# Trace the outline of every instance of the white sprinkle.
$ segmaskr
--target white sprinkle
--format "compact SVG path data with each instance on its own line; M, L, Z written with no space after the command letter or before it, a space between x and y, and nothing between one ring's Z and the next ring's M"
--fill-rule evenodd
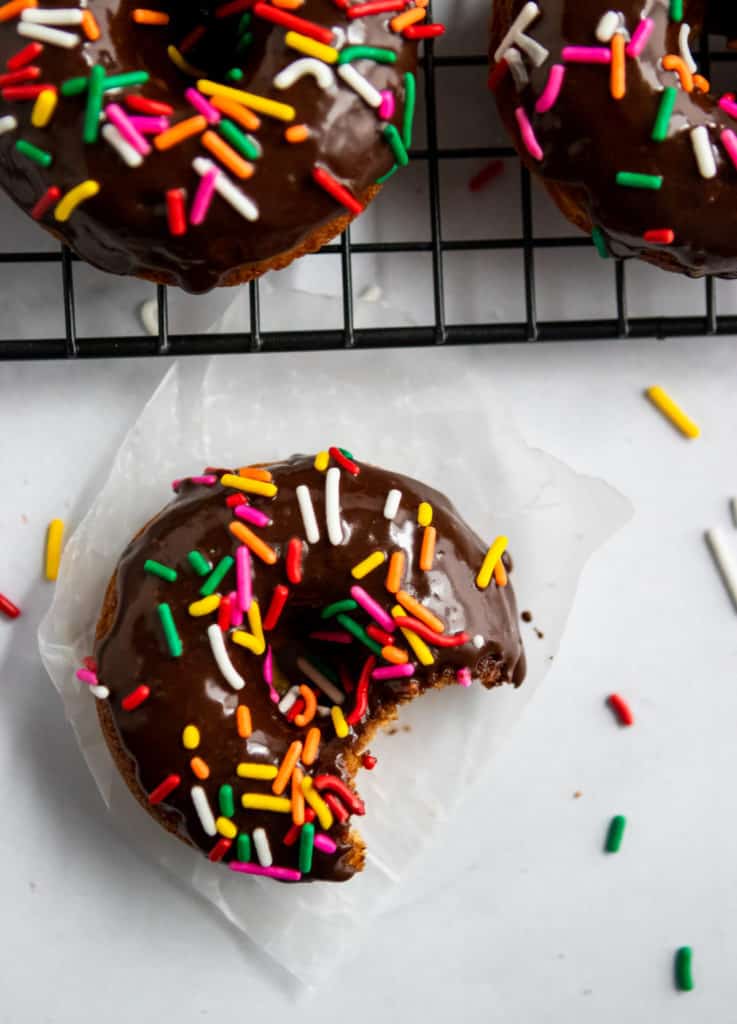
M733 523L737 528L737 498L732 498L730 502L731 516L732 514Z
M0 118L0 135L16 129L18 124L17 119L11 115L6 115Z
M329 717L331 714L331 709L325 706L321 705L317 705L316 710L316 714L320 717Z
M547 59L550 53L547 49L524 33L532 22L540 16L540 10L537 4L531 1L526 3L502 40L494 55L495 62L499 62L503 58L507 59L507 51L512 47L517 46L526 52L535 67L540 67Z
M691 52L689 44L690 28L689 24L685 23L681 24L679 32L679 48L680 54L687 66L689 71L693 74L697 72L698 66Z
M605 43L610 42L620 23L619 16L616 11L608 10L600 19L596 29L596 37L600 42Z
M215 180L215 189L221 197L233 207L241 216L250 221L257 221L259 216L258 206L250 199L218 168L219 172ZM193 160L192 166L199 175L203 176L215 167L212 161L203 157L198 157Z
M284 695L278 705L278 709L282 713L286 715L295 703L299 694L299 686L293 685Z
M529 77L521 54L516 48L512 47L505 52L504 58L508 65L518 91L519 91L529 84Z
M716 527L706 531L705 538L722 577L725 586L737 611L737 566L730 550L728 549L720 529Z
M79 9L59 9L27 8L21 12L21 21L38 24L55 25L78 25L82 23L83 17L83 12Z
M335 76L330 66L319 60L307 57L295 61L283 69L273 80L273 84L280 90L289 88L306 75L310 75L314 77L318 85L324 90L331 88L335 83Z
M80 35L28 22L22 22L17 25L17 30L19 35L54 46L70 49L78 45L81 41Z
M380 92L362 75L350 64L346 63L338 66L338 74L345 83L351 88L372 108L378 108L382 102L382 97Z
M480 649L484 644L484 637L480 634L476 634L473 638L472 642L475 648Z
M102 685L93 685L89 687L89 691L98 699L104 700L108 698L110 694L109 690L106 686Z
M196 785L191 788L191 797L196 811L203 829L208 836L215 836L217 831L214 817L206 794L202 786Z
M328 536L332 545L340 545L343 540L343 533L341 517L339 489L340 483L340 471L338 467L332 467L326 472L325 485L325 511Z
M402 492L397 489L391 489L388 493L386 499L383 514L386 519L392 520L395 516L398 510L402 496Z
M139 311L139 317L145 331L151 336L158 336L159 331L158 324L158 302L154 299L149 299L140 304Z
M243 689L245 681L235 669L226 650L222 631L218 625L214 623L208 627L207 632L213 655L220 671L228 683L236 690Z
M101 134L129 167L137 168L143 163L143 156L123 138L118 129L115 125L108 123L103 126L101 130Z
M297 662L298 668L336 704L342 704L345 698L343 693L335 687L329 679L312 664L302 657L298 657Z
M260 864L264 867L269 867L273 865L273 860L270 846L267 835L262 827L253 829L252 836L257 857Z
M717 169L707 127L703 124L691 129L690 135L694 153L701 176L706 179L711 179L717 176Z
M306 538L309 543L314 544L320 540L320 533L314 510L310 491L307 485L302 484L297 487L296 491L296 495L302 518L305 531Z

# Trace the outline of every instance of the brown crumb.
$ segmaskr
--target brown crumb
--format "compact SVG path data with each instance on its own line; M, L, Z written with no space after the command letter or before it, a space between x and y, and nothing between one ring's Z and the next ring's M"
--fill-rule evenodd
M533 618L532 612L528 610L521 611L521 620L527 623L532 622Z
M387 735L396 735L399 731L398 727L392 727L386 730Z
M544 639L544 634L541 630L536 627L534 627L534 631L538 638L542 639L543 637Z
M583 794L583 792L579 790L575 790L573 794L573 798L576 799L580 799Z

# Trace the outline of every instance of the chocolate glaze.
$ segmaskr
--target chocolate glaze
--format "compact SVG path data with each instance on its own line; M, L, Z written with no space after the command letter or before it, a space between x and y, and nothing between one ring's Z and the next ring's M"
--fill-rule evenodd
M531 83L518 92L509 74L496 90L500 110L524 161L549 184L566 186L564 196L584 214L582 218L603 230L610 252L619 257L646 256L664 267L696 276L712 273L726 277L737 277L737 236L733 229L733 212L737 195L737 174L718 138L725 128L737 129L737 122L718 107L715 95L679 90L666 141L658 143L650 138L664 87L680 85L677 74L663 70L660 59L666 54L679 54L679 24L669 20L669 0L586 0L538 0L541 13L526 32L550 51L549 60L535 70L525 61ZM548 113L538 114L534 104L544 88L552 64L563 63L560 52L564 46L602 46L594 34L601 16L611 9L621 12L630 36L642 17L651 17L656 25L640 58L626 58L626 96L618 101L611 96L608 65L567 63L565 80L558 100ZM684 21L698 29L707 14L710 31L732 35L737 27L737 19L727 3L684 0ZM707 180L700 175L691 145L690 128L707 125L717 166L717 177ZM544 155L541 162L531 158L521 140L514 113L520 103L528 115ZM524 0L496 4L491 55L524 4ZM664 176L660 191L640 190L618 186L614 178L620 170ZM674 245L658 245L643 241L646 230L668 228L675 232Z
M174 500L144 528L122 555L115 577L116 611L97 644L98 678L111 691L108 704L122 748L134 759L139 786L148 794L171 772L181 776L182 782L161 807L178 815L178 835L208 853L217 841L204 833L190 798L190 787L198 782L188 765L193 752L183 749L182 731L190 722L201 730L198 754L210 766L210 777L203 784L216 816L220 784L232 784L236 797L235 825L249 832L260 825L268 832L275 865L297 868L298 851L281 843L292 822L289 814L244 810L239 803L242 792L271 792L271 783L238 778L235 765L242 760L278 765L291 742L307 734L288 721L270 699L262 674L263 659L226 640L228 654L247 685L237 693L227 684L215 664L205 630L217 617L193 618L187 607L198 598L202 579L187 568L187 553L196 548L216 564L225 554L234 554L238 543L227 528L234 518L224 499L233 490L183 481ZM271 644L281 686L308 682L295 663L299 655L315 657L336 670L341 663L354 683L369 652L359 642L348 646L307 639L312 631L341 628L334 620L326 624L318 613L329 603L350 596L351 568L374 550L406 552L404 588L444 621L447 634L466 631L472 639L457 648L434 649L435 665L418 666L411 680L370 683L368 713L343 741L337 738L330 718L315 718L323 738L317 763L307 770L313 776L325 771L350 780L348 757L368 740L375 723L411 694L454 679L458 667L469 666L474 679L489 687L506 682L518 685L524 679L525 663L512 584L479 591L474 580L486 548L443 495L411 479L361 463L357 478L341 471L340 490L344 543L333 547L325 534L324 475L313 467L312 457L297 456L268 467L279 490L275 499L251 497L251 505L269 512L273 524L257 531L280 555L272 567L253 557L253 594L265 615L275 584L286 583L291 591L281 618L265 639ZM291 537L305 538L295 490L303 482L310 490L322 538L315 545L304 543L303 582L287 584L283 554ZM355 873L347 825L334 824L329 833L338 845L333 856L316 851L311 879L343 880ZM437 542L433 570L422 572L417 566L423 529L416 521L420 501L433 505ZM169 602L183 645L183 656L172 658L165 644L155 608L161 601ZM386 563L359 582L388 611L396 603L385 587ZM250 707L254 732L247 741L236 734L236 709L239 701ZM121 700L143 682L152 689L149 699L133 711L124 711ZM177 569L178 580L172 584L144 572L146 558ZM393 487L403 492L400 508L392 522L382 515L387 492ZM224 593L236 588L234 568L219 589ZM356 697L348 692L343 708L348 716ZM351 615L366 626L371 620L359 609ZM235 859L235 843L224 860ZM406 647L398 630L395 643ZM332 703L319 693L319 704Z
M323 91L309 75L283 91L273 86L275 74L304 55L284 45L286 29L255 17L252 23L253 42L245 58L236 54L238 14L226 19L214 19L215 1L188 3L160 0L153 7L171 14L170 26L154 27L134 23L130 17L139 0L88 0L101 30L101 38L69 50L47 45L35 64L43 69L40 81L55 84L88 73L93 65L102 62L108 75L144 69L152 76L147 84L126 90L173 105L172 125L196 114L183 95L195 81L178 70L166 54L168 44L178 44L198 23L209 26L208 36L186 56L211 79L295 106L298 123L309 125L310 138L302 144L289 144L284 137L285 123L262 115L260 129L252 133L264 150L251 179L235 182L258 206L259 220L247 223L220 196L214 196L205 223L176 238L167 229L165 190L182 187L188 191L188 209L199 179L191 164L196 155L215 160L195 136L162 153L154 149L138 169L129 168L103 138L86 146L82 136L85 96L60 97L57 109L47 128L31 126L32 102L0 100L0 117L11 113L19 122L18 130L0 135L0 184L27 213L53 184L64 192L89 178L100 181L101 193L79 206L64 225L47 212L42 223L58 234L84 259L110 273L143 275L199 293L223 283L229 272L278 257L304 242L313 231L347 211L311 180L312 167L319 162L358 197L391 168L395 160L381 133L384 121L336 76L336 85ZM348 42L382 47L398 54L393 66L360 59L354 65L378 90L392 89L397 97L392 123L401 128L405 99L404 73L416 67L416 44L388 28L389 15L350 19L330 0L308 0L295 14L335 31L336 41L347 32ZM18 35L16 18L0 24L0 66L30 41ZM38 166L14 148L19 137L54 154L49 170ZM45 8L76 6L73 0L41 0ZM238 83L224 78L231 67L241 67L245 77Z

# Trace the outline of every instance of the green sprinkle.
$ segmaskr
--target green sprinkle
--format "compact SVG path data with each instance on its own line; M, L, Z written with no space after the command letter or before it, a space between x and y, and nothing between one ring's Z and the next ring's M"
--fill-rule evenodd
M157 576L169 582L175 582L177 579L177 571L154 560L149 559L144 562L144 572Z
M87 90L88 78L83 76L68 79L63 82L60 87L60 91L63 96L68 97L81 94Z
M311 871L312 867L314 844L314 835L315 829L313 823L305 823L301 828L299 848L299 871L303 874L307 874Z
M351 461L355 461L355 456L349 451L343 448L338 448L338 451L346 458L350 459Z
M402 138L405 148L410 149L412 142L413 128L416 104L416 80L413 73L407 72L404 77L405 91L405 103L402 126Z
M103 83L105 79L105 71L103 65L95 65L91 70L87 93L87 101L84 118L83 129L83 139L86 144L92 144L98 141L99 136L100 114L102 106L103 92Z
M654 141L661 142L666 139L674 106L676 99L678 90L674 87L669 86L664 89L654 124L651 136Z
M212 567L210 562L204 558L200 552L196 550L192 550L187 554L187 559L191 567L198 575L202 576L206 575L210 572Z
M252 14L250 11L246 11L242 16L237 26L236 33L239 37L249 27L252 21Z
M16 149L41 167L48 168L53 163L53 158L50 153L22 139L18 139L15 144Z
M237 82L242 80L244 76L244 72L239 68L233 68L228 71L226 76L228 80Z
M669 14L671 21L680 22L683 20L683 0L670 0L670 5Z
M170 606L166 603L158 604L158 612L165 636L169 651L172 657L181 657L183 650L182 643L176 628Z
M262 155L262 151L259 145L254 140L244 133L239 130L233 122L225 118L218 123L218 129L225 139L239 152L249 160L256 160Z
M595 226L592 231L592 240L597 250L599 256L603 259L609 259L609 254L604 233L598 226Z
M200 595L207 596L214 592L234 563L234 559L230 556L224 556L223 558L213 570L207 579L200 588Z
M246 833L240 833L237 838L237 849L236 856L238 861L243 862L248 862L251 858L251 841L250 836Z
M605 843L605 851L608 853L615 853L619 852L624 834L626 825L626 818L620 814L611 819Z
M340 600L324 608L321 613L321 619L327 619L339 613L344 612L353 611L358 607L357 602L351 599Z
M675 983L677 988L681 991L692 991L694 987L692 968L692 947L684 946L677 950L675 958Z
M378 63L387 64L394 64L397 60L397 56L396 52L388 49L368 46L357 45L346 47L341 50L338 60L338 65L348 63L360 59L371 59Z
M253 34L250 32L246 32L238 41L235 52L237 53L241 53L249 47L253 41Z
M337 620L342 626L375 654L380 655L382 650L381 646L369 636L361 626L348 616L344 614L337 614Z
M104 84L104 91L131 86L146 84L149 80L150 76L148 72L142 71L135 71L112 76L106 78Z
M662 175L654 175L631 172L618 172L616 176L616 183L621 186L641 189L658 190L662 187L663 179Z
M394 164L392 168L384 175L377 179L376 184L381 185L394 175L399 169L399 164Z
M233 788L228 784L222 784L219 790L219 803L220 811L222 815L229 818L233 816L235 812L235 807L233 793Z
M383 131L383 135L392 150L397 164L401 167L407 166L409 162L409 157L401 137L396 127L392 124L385 124Z

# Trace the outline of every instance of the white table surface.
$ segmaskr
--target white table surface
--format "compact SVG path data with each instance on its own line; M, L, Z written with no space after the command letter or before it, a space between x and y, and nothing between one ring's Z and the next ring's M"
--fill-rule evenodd
M0 904L3 921L0 968L0 1022L29 1022L282 1020L295 1013L304 1024L347 1012L356 1023L427 1020L516 1024L728 1020L737 994L737 829L734 812L737 771L737 621L703 543L703 528L720 522L737 546L726 503L737 490L733 466L737 416L734 394L737 348L732 339L659 343L605 343L422 353L448 376L457 360L474 359L490 393L505 393L525 437L584 472L602 476L631 498L636 516L588 565L555 668L496 763L482 809L466 806L455 820L454 833L408 889L402 912L377 922L364 946L327 989L305 999L207 908L185 894L128 850L103 819L99 798L36 653L35 633L54 586L40 579L45 526L58 515L72 528L99 483L115 446L169 363L151 360L71 364L0 364L0 429L2 455L0 587L25 613L17 621L0 620L0 780ZM642 388L656 381L673 392L704 429L701 440L686 443L642 399ZM682 943L693 945L697 989L689 995L673 991L672 955ZM614 689L628 696L637 717L634 729L619 729L602 701ZM615 812L628 815L628 830L619 856L601 853L607 823ZM433 867L458 865L454 882L435 888ZM347 371L360 354L325 355ZM262 357L246 357L243 364L254 374ZM469 459L485 439L469 438Z

